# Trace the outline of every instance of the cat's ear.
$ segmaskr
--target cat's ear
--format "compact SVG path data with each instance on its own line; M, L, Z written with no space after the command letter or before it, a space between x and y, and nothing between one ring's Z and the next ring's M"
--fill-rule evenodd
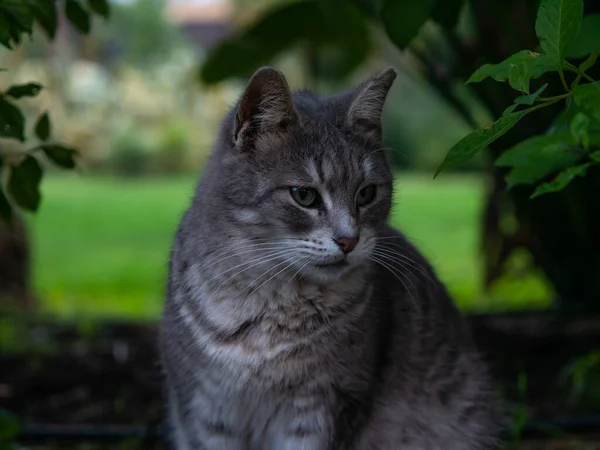
M384 105L388 94L397 75L396 71L392 68L389 68L363 83L356 89L352 102L347 114L347 123L353 129L369 138L381 139L381 118Z
M257 70L250 80L238 104L235 119L233 140L237 148L250 148L254 146L256 138L262 134L283 131L292 124L299 123L299 116L294 107L290 90L284 75L279 71L270 67L264 67Z

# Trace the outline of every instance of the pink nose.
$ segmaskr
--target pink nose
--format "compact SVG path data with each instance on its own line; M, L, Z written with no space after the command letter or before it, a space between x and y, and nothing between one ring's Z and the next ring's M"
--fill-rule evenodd
M358 235L355 237L344 237L336 239L336 242L341 250L345 253L349 253L354 250L354 249L358 243L359 239Z

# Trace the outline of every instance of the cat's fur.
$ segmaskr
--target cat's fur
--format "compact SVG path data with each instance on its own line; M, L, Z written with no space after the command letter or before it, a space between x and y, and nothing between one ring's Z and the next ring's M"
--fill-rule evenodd
M241 99L224 120L215 149L178 230L172 250L161 340L169 419L176 450L321 450L330 449L375 450L467 450L495 448L500 422L488 377L461 317L430 265L403 236L386 225L391 204L393 179L385 150L381 148L381 111L397 73L390 68L353 90L327 98L308 92L291 94L281 72L265 67L254 75ZM304 208L293 200L289 187L314 187L323 199L318 208ZM367 206L357 208L355 200L360 188L377 185L375 200ZM334 239L359 236L355 250L345 256Z

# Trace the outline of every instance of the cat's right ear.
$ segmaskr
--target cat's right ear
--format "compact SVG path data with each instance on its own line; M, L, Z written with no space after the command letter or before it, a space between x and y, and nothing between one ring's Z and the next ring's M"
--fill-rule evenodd
M299 116L294 107L289 86L283 74L279 71L270 67L264 67L257 70L250 80L238 104L235 119L233 140L236 148L241 149L253 149L257 139L266 134L284 131L288 127L299 122Z

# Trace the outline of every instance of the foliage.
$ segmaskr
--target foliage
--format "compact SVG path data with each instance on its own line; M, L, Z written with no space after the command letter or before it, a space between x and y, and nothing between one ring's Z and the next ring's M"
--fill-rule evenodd
M369 18L381 23L394 43L403 49L415 35L431 14L437 22L450 24L455 23L463 0L441 0L422 2L387 0L330 0L326 2L315 0L300 0L271 6L251 25L241 30L210 52L200 71L200 79L207 84L213 84L233 76L248 76L259 66L268 62L290 48L302 45L316 52L318 69L322 76L337 79L347 76L367 59L372 52L373 33L369 26Z
M535 30L540 42L541 52L522 50L495 64L486 64L473 73L467 83L476 83L488 78L507 83L521 94L514 98L514 103L490 126L473 131L452 147L436 172L435 177L443 170L463 164L508 132L529 113L565 101L570 118L566 135L560 126L546 139L534 136L508 151L508 156L499 158L497 165L512 168L507 177L509 185L534 184L538 186L531 197L561 190L577 176L584 176L590 166L600 164L595 150L600 144L600 85L586 73L595 63L600 53L600 19L598 15L583 15L583 0L541 0ZM396 0L334 0L327 2L304 0L272 7L252 25L219 46L209 56L201 69L201 79L207 83L215 83L228 77L247 75L258 66L266 63L285 50L303 42L315 46L335 47L338 56L332 76L342 77L348 74L368 57L371 30L366 24L369 19L379 24L394 44L402 49L408 46L428 19L450 28L456 25L463 2L459 0L449 1L415 2ZM551 97L543 97L547 84L531 88L537 79L551 72L558 73L565 92ZM585 61L577 67L568 59L586 57ZM575 78L568 86L564 72L574 73ZM517 153L524 153L523 158L513 157Z
M32 131L38 143L27 150L23 150L15 161L0 153L0 218L12 224L13 207L17 206L27 211L37 211L41 198L39 187L43 174L41 156L60 168L71 169L75 167L76 150L62 144L49 141L52 134L51 120L48 112L45 112L38 117ZM81 33L89 33L91 26L91 16L95 14L105 18L109 16L109 6L107 0L88 0L85 4L79 0L67 0L55 2L54 0L0 0L0 44L10 50L15 50L21 43L24 35L32 36L36 24L42 29L50 40L55 39L58 23L58 8L62 7L66 17L72 26ZM10 86L0 92L0 138L16 140L24 144L28 142L26 119L18 104L18 100L28 97L36 97L44 87L34 82L29 83Z
M345 74L356 68L365 60L371 49L371 41L366 23L358 8L348 2L335 0L326 2L315 0L307 0L274 6L249 28L225 41L210 53L201 70L201 79L209 85L231 76L245 76L252 72L258 65L264 64L290 47L302 43L312 47L325 48L328 54L328 68L337 75Z
M122 55L123 60L135 66L146 69L158 63L163 62L171 56L178 44L182 44L182 40L175 25L168 20L164 13L165 0L138 0L132 3L116 4L112 7L110 22L100 31L99 35L103 41L115 43Z
M559 377L559 381L563 387L568 388L571 402L577 402L585 401L596 408L600 399L600 350L594 350L589 353L572 359L563 369Z
M517 399L518 401L511 405L512 412L511 410L512 419L509 431L510 440L517 443L520 442L524 428L527 422L529 413L527 408L528 378L527 373L523 372L519 372L517 380Z
M128 129L120 133L113 144L112 155L110 162L115 173L125 176L136 176L141 175L145 172L149 157L152 152L151 145L147 136L143 131L136 129Z
M600 144L600 85L586 73L596 62L600 54L600 29L597 15L583 16L583 0L541 0L535 28L543 53L524 50L513 55L498 64L486 64L473 73L467 83L479 82L489 77L500 82L508 82L513 89L522 93L497 121L490 126L470 133L451 148L443 162L436 172L436 176L443 170L463 163L506 133L528 114L562 101L566 103L567 113L560 118L568 129L558 126L546 135L531 137L503 153L495 162L497 166L511 168L506 178L509 187L521 184L533 184L538 186L531 195L532 199L544 194L562 190L576 177L585 175L590 166L599 164L597 148ZM553 71L557 72L562 83L565 93L551 97L541 97L548 84L544 84L532 94L530 88L532 81L544 74ZM588 58L578 66L565 60L570 54ZM574 73L575 78L569 85L565 78L565 70Z

